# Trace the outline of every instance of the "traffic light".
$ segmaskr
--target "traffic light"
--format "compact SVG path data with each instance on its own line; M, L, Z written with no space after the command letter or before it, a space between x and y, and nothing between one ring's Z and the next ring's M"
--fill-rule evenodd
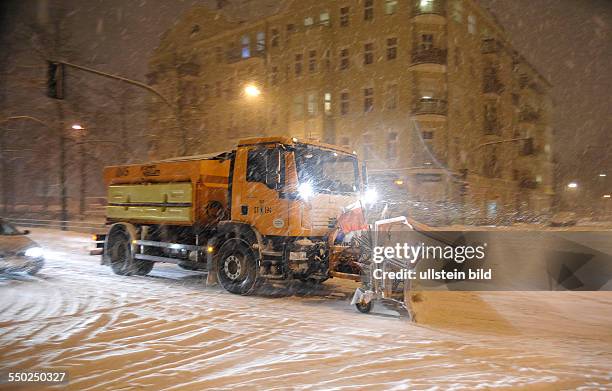
M64 64L56 62L48 61L47 96L54 99L64 99Z

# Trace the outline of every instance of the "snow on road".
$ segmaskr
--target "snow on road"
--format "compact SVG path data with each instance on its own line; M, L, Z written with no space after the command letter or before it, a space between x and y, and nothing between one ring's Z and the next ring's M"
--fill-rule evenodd
M87 235L35 229L32 235L48 252L47 265L36 278L0 278L0 371L46 369L70 371L69 389L242 389L422 389L434 387L445 389L509 388L551 389L570 388L612 388L612 294L608 292L505 292L476 294L430 293L419 298L416 304L418 325L397 318L358 314L348 303L354 285L330 279L322 288L308 293L301 284L263 296L245 297L233 295L214 287L205 287L202 273L188 272L171 265L157 265L148 277L123 277L114 275L109 268L99 265L99 257L88 256L89 239Z

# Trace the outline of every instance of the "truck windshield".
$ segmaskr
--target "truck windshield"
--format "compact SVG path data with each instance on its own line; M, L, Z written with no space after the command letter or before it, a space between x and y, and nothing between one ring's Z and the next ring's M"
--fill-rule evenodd
M353 193L359 191L358 170L358 165L357 160L354 156L333 152L335 151L325 150L314 147L304 145L296 147L295 152L299 183L309 183L312 187L313 191L317 193Z

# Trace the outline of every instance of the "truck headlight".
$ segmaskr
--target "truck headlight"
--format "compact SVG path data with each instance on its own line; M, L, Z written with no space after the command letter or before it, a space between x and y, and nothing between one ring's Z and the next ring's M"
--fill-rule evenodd
M362 198L362 202L365 204L374 204L378 199L378 193L375 188L370 188L368 189L367 189Z
M301 183L298 187L298 190L299 194L302 199L307 200L314 194L314 191L311 183L309 182L303 182L305 183Z
M24 254L26 257L39 258L43 256L44 254L44 252L42 248L38 247L31 247L26 250Z

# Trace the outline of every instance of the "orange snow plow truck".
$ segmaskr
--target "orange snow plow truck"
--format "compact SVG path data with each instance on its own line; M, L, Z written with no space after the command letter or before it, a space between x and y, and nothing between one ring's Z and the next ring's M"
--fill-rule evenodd
M355 154L337 146L285 137L242 139L234 150L216 154L177 158L141 164L105 167L104 178L108 190L107 231L98 237L102 249L102 263L109 265L117 275L147 275L156 262L174 263L186 269L208 271L208 283L219 283L230 292L238 294L253 294L261 281L297 279L317 283L334 276L359 280L362 274L361 251L357 239L359 230L366 227L360 200L365 191L365 169L361 169ZM339 226L351 227L343 232Z

